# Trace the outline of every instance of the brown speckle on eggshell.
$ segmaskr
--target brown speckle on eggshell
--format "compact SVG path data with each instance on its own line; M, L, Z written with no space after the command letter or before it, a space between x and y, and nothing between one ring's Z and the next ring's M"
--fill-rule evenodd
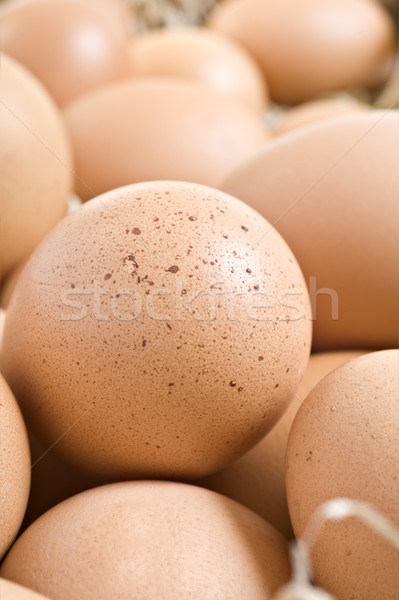
M198 484L223 494L246 506L264 518L290 540L293 535L288 509L285 484L285 457L288 438L292 423L303 400L319 380L331 371L345 362L363 354L362 352L348 351L346 352L331 352L312 354L302 380L289 407L275 426L258 444L243 456L223 470L197 481Z

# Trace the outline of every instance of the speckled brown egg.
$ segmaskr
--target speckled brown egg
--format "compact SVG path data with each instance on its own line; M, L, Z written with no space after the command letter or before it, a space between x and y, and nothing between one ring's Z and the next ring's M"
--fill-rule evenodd
M281 104L294 104L312 99L324 93L345 89L375 90L384 83L392 66L397 44L394 24L388 13L374 1L366 0L301 0L294 3L290 0L226 0L217 4L209 19L209 25L215 30L228 36L241 45L257 60L265 75L272 99Z
M133 74L137 76L158 76L177 77L201 82L240 100L255 110L261 110L265 108L267 95L266 85L261 70L249 54L241 47L222 35L203 28L183 27L166 29L147 33L132 39L130 46L130 51Z
M2 576L31 587L55 600L108 600L112 598L187 600L271 600L275 591L290 577L286 541L272 526L246 508L216 493L184 484L148 481L119 483L90 490L63 502L38 519L18 540L1 568Z
M222 185L223 190L246 202L266 217L277 229L291 247L303 271L309 287L313 311L314 349L321 350L352 348L382 349L396 346L398 342L399 319L398 236L399 210L399 181L397 169L399 110L370 111L339 117L304 127L282 136L233 172Z
M1 525L0 532L0 559L4 556L17 534L23 518L27 504L30 484L30 458L28 438L22 416L14 396L2 375L0 373L0 521ZM2 362L0 366L2 371Z
M215 186L219 185L231 170L263 145L268 137L259 115L236 100L229 98L224 94L199 83L163 78L142 78L119 83L81 98L66 109L65 115L75 153L77 177L75 181L78 196L84 200L115 188L137 182L164 179L173 179Z
M70 214L50 234L31 258L19 280L7 312L3 346L3 369L21 404L30 429L46 447L56 442L54 449L68 462L91 473L116 478L149 477L196 478L215 471L250 448L275 424L287 406L307 364L311 334L310 303L301 272L286 243L260 215L236 199L209 187L177 182L153 182L128 186L100 196Z
M35 0L10 6L0 14L0 33L2 50L26 66L45 86L59 105L63 105L75 98L95 88L129 76L130 68L127 40L124 32L115 27L114 19L106 19L101 9L94 7L88 2L64 0Z
M0 596L2 600L46 600L46 598L27 588L16 584L5 579L0 578Z
M399 453L398 441L399 418L399 350L386 350L365 355L343 365L325 377L312 391L299 410L292 426L287 447L287 492L289 508L296 537L302 536L315 510L326 501L336 497L345 497L369 503L399 528L399 480L398 475ZM321 529L311 556L315 582L341 600L353 598L367 600L396 598L399 585L398 559L399 553L389 542L355 517L338 522L320 523Z
M62 117L48 94L39 81L15 61L2 53L0 76L0 138L8 142L1 144L0 155L0 175L1 183L0 206L0 266L2 278L19 262L27 256L44 236L65 214L69 195L72 186L71 167L72 161L70 147Z
M339 352L319 353L311 355L306 371L290 405L282 417L272 430L256 446L243 456L221 471L197 481L198 484L223 494L243 504L264 518L287 538L293 537L293 533L287 505L285 482L285 457L288 438L292 423L303 400L320 379L337 367L351 359L360 356L363 352L348 352Z

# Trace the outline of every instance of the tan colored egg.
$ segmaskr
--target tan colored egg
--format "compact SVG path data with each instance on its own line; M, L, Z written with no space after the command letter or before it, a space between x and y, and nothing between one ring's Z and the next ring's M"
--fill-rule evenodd
M211 28L228 36L241 45L257 60L263 71L269 86L271 96L274 101L284 104L294 104L312 99L324 93L349 88L375 90L385 82L391 68L396 46L396 37L394 25L388 13L375 2L368 0L303 0L293 3L289 0L225 0L211 14L209 24Z
M266 217L278 230L292 249L303 271L309 287L313 310L314 349L385 348L397 346L399 323L399 292L398 265L399 179L397 175L397 159L399 111L373 111L350 115L307 126L281 137L229 176L221 188L246 202Z
M59 105L63 105L95 88L129 76L130 66L127 41L124 35L116 30L113 22L107 19L88 3L68 0L35 0L10 7L0 17L0 34L2 42L2 50L22 63L37 76L49 91Z
M0 598L3 600L46 600L46 598L29 589L16 584L5 579L0 578Z
M87 2L101 14L108 22L113 24L117 32L129 37L135 33L138 27L134 13L130 8L126 0L83 0Z
M0 175L2 186L0 197L0 265L2 277L6 276L9 271L30 253L44 236L64 216L72 184L70 147L62 117L47 92L35 78L14 60L2 54L0 76L0 138L8 141L0 148Z
M325 98L304 103L290 109L285 112L273 131L274 135L280 135L315 122L335 117L367 110L369 106L358 101L354 97L344 95L330 98Z
M246 508L214 492L179 483L140 481L114 484L90 490L67 500L50 510L26 530L13 547L1 569L3 576L48 595L54 600L128 598L179 600L213 598L236 600L271 600L275 591L290 577L286 541L272 526Z
M27 504L30 484L30 458L28 438L20 410L14 397L2 374L0 374L0 510L0 559L4 556L17 534L23 518ZM0 363L1 370L2 372L2 363Z
M197 83L162 78L139 81L133 80L119 83L80 99L67 108L65 115L75 153L77 174L76 189L78 196L84 200L115 188L135 182L166 179L182 180L214 186L219 185L229 171L263 145L267 139L261 120L254 112L240 103L215 90Z
M100 16L113 26L116 33L120 36L129 36L136 31L137 25L134 13L130 10L126 0L68 0L70 1L86 3L97 11ZM21 5L29 4L38 0L1 0L0 5L0 16L9 10ZM54 2L58 0L51 0Z
M286 497L285 480L285 456L289 432L295 416L303 400L320 379L340 365L362 354L361 352L332 352L311 355L306 371L290 405L280 420L266 437L247 453L222 471L199 480L197 484L225 495L246 506L264 518L285 536L289 539L293 535Z
M399 350L389 350L368 354L343 365L325 377L311 392L296 415L290 434L287 449L287 492L289 508L296 537L302 536L315 510L326 501L340 496L369 503L399 528L399 481L398 477L399 449L397 441L399 424ZM399 586L398 549L356 517L337 522L314 523L322 527L311 555L314 581L340 600L352 598L367 600L396 598Z
M115 479L138 477L198 478L217 470L247 451L275 424L287 406L307 364L311 334L310 305L303 277L294 257L282 239L261 216L240 201L211 188L179 182L152 182L124 187L97 198L71 213L50 234L30 259L19 280L7 312L3 346L3 369L22 406L29 427L46 448L53 444L60 457L83 471Z
M28 503L22 527L24 529L45 512L60 502L76 494L104 483L72 468L57 458L51 450L42 446L30 435L30 445L32 465L31 474L31 485Z
M266 88L261 71L250 55L245 52L242 48L220 34L202 28L186 27L184 28L174 28L147 33L133 39L130 46L133 74L137 76L154 76L177 77L201 82L242 101L255 110L262 110L266 103Z

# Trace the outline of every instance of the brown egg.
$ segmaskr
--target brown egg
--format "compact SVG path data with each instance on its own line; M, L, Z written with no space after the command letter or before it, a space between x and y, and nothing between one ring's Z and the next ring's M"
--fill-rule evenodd
M262 122L254 112L226 95L200 84L164 78L126 81L86 96L69 106L65 113L75 154L77 171L76 190L79 197L85 200L99 194L121 186L136 182L163 179L188 181L212 186L220 184L229 171L263 145L267 139Z
M66 461L90 473L118 479L135 477L198 478L221 468L254 445L279 419L289 402L307 364L311 332L310 304L303 278L294 257L282 239L261 216L241 202L211 188L179 182L154 182L128 186L101 196L75 210L54 229L31 258L19 280L7 312L3 346L3 369L22 406L29 427L46 448L56 442L54 449Z
M397 133L399 125L399 111L373 111L345 116L304 127L282 137L230 175L222 186L225 191L248 203L274 224L290 246L298 260L310 289L314 323L314 349L384 348L397 346L399 323L398 305L399 301L398 257L399 181L397 174Z
M138 25L136 21L134 12L130 8L128 2L125 0L83 0L89 3L91 7L95 8L108 22L109 24L113 24L117 33L120 34L127 36L128 38L136 32Z
M290 429L295 416L303 400L320 379L340 365L362 354L361 352L332 352L311 355L306 371L290 405L282 417L269 434L250 451L233 463L218 473L208 476L198 481L197 484L221 493L246 506L261 516L289 539L293 535L286 496L285 481L285 458L287 442Z
M155 76L178 77L201 82L242 101L247 105L255 110L262 110L266 103L266 86L264 82L262 73L257 65L250 56L242 48L220 34L202 28L184 27L150 32L133 39L130 46L133 74L139 76Z
M36 593L31 590L6 580L0 578L0 596L1 600L46 600L45 597Z
M58 105L63 105L91 90L130 75L130 65L127 41L121 32L116 32L113 20L108 20L87 2L64 0L35 0L10 7L0 17L0 34L2 42L2 50L21 62L38 77L50 92Z
M3 277L32 251L45 234L60 220L65 213L68 199L72 184L70 147L62 118L49 95L38 81L27 71L15 61L2 54L0 76L0 138L8 141L0 148L0 174L2 185L0 197L0 220L2 224L0 239L0 270Z
M80 472L61 461L48 449L43 447L35 440L33 436L30 436L30 445L32 466L31 473L31 485L28 503L22 527L24 529L45 512L60 502L76 494L103 483L94 478Z
M0 559L4 556L17 534L23 518L27 504L30 484L30 459L28 438L22 416L14 396L2 375L0 374L0 510Z
M106 19L109 24L113 26L117 35L130 37L137 30L137 25L134 13L129 8L128 3L124 0L68 0L70 1L87 3L92 8L94 8L103 19ZM0 16L9 10L21 5L29 4L38 0L1 0L0 5Z
M0 570L3 576L50 596L53 600L131 598L179 600L213 598L236 600L271 600L274 593L290 576L286 541L272 526L246 508L218 494L193 486L178 483L141 481L114 484L90 490L67 500L50 510L26 530L13 547Z
M399 350L389 350L369 354L345 364L325 377L312 391L298 412L290 433L287 450L287 492L290 513L296 537L302 536L314 511L326 501L336 497L343 497L367 502L384 515L395 525L399 527L399 481L398 474L399 454L398 439L399 417ZM311 555L315 582L341 600L352 598L367 600L396 598L399 587L398 550L359 520L352 518L338 522L320 523L321 531Z
M304 103L285 111L273 131L274 135L280 135L315 122L339 116L366 110L370 107L367 105L358 101L353 97L345 95L339 95L335 97L318 99L313 101Z
M216 7L210 17L209 26L215 30L228 36L243 46L259 62L268 83L272 99L282 104L293 104L306 101L326 92L349 88L374 90L383 84L389 74L396 46L396 37L394 25L388 13L375 2L367 0L302 0L294 3L290 0L227 0Z

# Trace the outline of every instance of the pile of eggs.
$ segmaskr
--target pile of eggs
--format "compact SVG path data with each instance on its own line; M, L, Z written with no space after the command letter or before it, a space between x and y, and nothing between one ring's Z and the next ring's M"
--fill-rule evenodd
M396 600L399 596L399 349L399 183L397 169L399 130L395 15L399 3L368 0L230 0L182 3L181 13L195 9L202 22L145 30L141 16L147 14L166 22L167 1L129 2L125 0L4 0L0 2L0 269L0 596L2 600L278 600ZM360 508L350 515L341 508L350 500ZM323 513L323 508L336 499L341 510Z

